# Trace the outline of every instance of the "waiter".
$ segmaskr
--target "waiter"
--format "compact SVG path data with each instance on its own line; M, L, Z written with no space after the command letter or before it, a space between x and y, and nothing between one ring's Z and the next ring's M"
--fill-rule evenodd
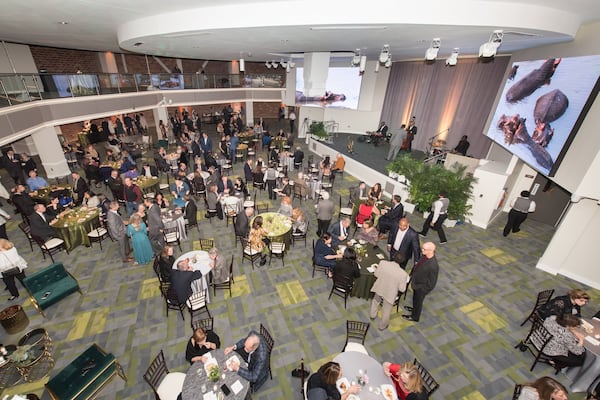
M520 196L512 200L511 209L508 215L508 219L503 231L503 236L506 237L511 232L516 233L520 231L520 225L527 219L528 213L535 212L536 206L535 201L531 200L529 191L521 191Z

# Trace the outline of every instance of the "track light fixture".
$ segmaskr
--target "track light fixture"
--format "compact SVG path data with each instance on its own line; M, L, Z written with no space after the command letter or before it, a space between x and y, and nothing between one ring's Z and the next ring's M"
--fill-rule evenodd
M268 61L266 61L265 64L266 68L270 69L272 66L270 62Z
M388 53L388 58L384 65L386 68L390 68L392 65L392 57L391 53Z
M503 30L494 30L490 36L489 41L481 45L479 49L479 57L486 58L493 58L496 54L497 50L501 44L503 40Z
M434 38L431 43L430 47L426 50L425 57L426 61L432 61L436 59L441 45L441 39L439 38Z
M241 72L245 72L245 62L244 58L240 58L239 63L239 71Z
M446 60L445 64L448 66L455 66L457 63L459 52L459 48L454 48L452 53L451 54Z
M381 52L379 56L379 62L383 64L386 64L389 59L391 59L390 48L389 44L385 44L383 47Z
M350 63L352 67L358 67L360 63L361 54L360 53L360 49L356 49Z

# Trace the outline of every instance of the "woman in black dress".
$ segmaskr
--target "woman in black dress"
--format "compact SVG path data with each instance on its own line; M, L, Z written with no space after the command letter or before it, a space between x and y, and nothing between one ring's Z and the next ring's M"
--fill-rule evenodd
M220 339L217 334L212 331L206 331L202 328L197 328L188 342L186 350L186 360L192 364L195 362L200 361L204 362L203 358L204 354L220 347Z
M338 400L345 400L352 394L357 394L360 390L360 386L355 384L350 386L344 393L342 396L336 386L336 381L343 376L342 370L338 362L328 362L321 366L318 371L311 376L310 377L307 384L307 393L312 390L323 389L331 399Z

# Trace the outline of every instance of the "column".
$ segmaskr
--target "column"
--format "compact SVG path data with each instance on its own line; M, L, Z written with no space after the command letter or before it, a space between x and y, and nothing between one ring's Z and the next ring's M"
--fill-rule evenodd
M249 127L254 125L253 108L253 101L249 100L247 101L246 101L244 106L245 108L245 121L246 126L250 126Z
M30 135L38 151L39 156L46 172L48 178L54 178L67 176L71 173L63 152L58 136L61 132L59 127L44 127L35 131Z
M322 96L326 91L326 83L328 75L330 56L330 52L321 52L317 53L311 53L305 54L304 61L304 92L305 96Z
M157 137L154 143L156 143L156 140L162 140L162 136L159 125L159 121L162 120L166 127L168 119L168 117L167 106L160 106L152 109L154 119L156 126L156 133Z

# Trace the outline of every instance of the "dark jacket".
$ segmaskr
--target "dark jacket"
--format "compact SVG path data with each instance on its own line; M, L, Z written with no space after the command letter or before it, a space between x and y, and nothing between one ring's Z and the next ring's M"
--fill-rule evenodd
M192 337L188 341L186 351L186 360L193 365L192 358L204 355L212 350L200 345L196 344L192 344ZM220 339L218 335L212 331L206 331L206 341L216 344L216 348L220 348L221 344Z
M184 218L188 220L188 225L193 226L197 224L197 206L194 200L190 198L190 200L185 204L184 209Z
M417 233L413 228L409 226L399 247L398 251L404 255L405 259L402 266L405 267L409 259L413 257L415 264L420 259L421 255L419 237ZM397 225L391 228L387 244L391 246L390 253L390 258L392 261L396 251L393 246L396 239L396 236L399 231L399 226Z
M40 238L44 241L56 236L55 230L49 224L50 220L51 221L49 216L45 216L46 221L37 213L33 212L29 217L31 232L31 236L36 236Z
M438 277L439 268L436 257L434 255L433 257L425 261L420 265L416 265L413 269L411 275L411 287L415 290L423 290L428 293L434 289L436 285Z
M201 271L180 271L174 268L171 272L171 283L177 295L180 304L184 304L192 293L191 282L202 277Z

